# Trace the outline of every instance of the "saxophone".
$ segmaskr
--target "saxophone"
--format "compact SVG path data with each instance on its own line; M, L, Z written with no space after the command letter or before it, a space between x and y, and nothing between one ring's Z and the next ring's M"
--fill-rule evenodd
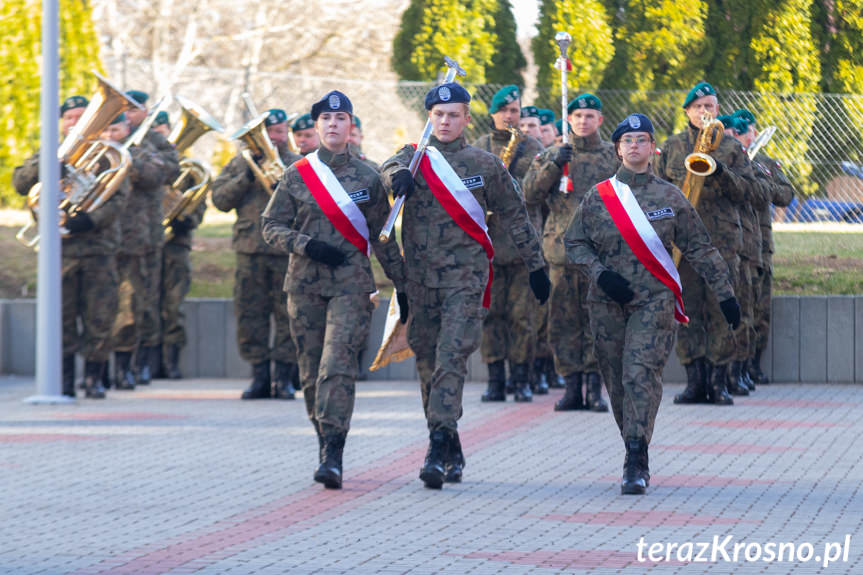
M519 142L524 139L524 135L515 127L510 126L506 129L510 132L510 137L509 141L502 151L501 150L500 158L506 168L508 168L512 160Z

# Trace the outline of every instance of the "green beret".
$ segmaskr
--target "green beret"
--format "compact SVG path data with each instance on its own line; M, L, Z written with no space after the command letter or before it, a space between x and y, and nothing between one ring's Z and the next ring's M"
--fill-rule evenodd
M314 128L314 122L311 117L311 113L305 113L297 118L294 122L291 127L292 131L296 131L310 129Z
M112 120L111 125L113 125L121 123L126 121L126 117L125 113L120 113L119 115Z
M563 124L563 119L559 119L554 122L554 124L558 135L562 134L563 132L562 128Z
M64 101L60 108L60 113L61 117L66 111L73 109L80 108L85 108L89 103L88 99L84 97L79 95L75 95L68 98Z
M170 122L169 117L166 111L163 110L158 112L154 120L154 125L165 125L170 127Z
M720 115L716 117L716 120L720 121L726 129L734 127L734 119L729 115Z
M602 104L600 99L591 93L583 93L569 102L567 109L568 114L570 114L576 109L592 109L602 112Z
M539 109L539 116L541 125L546 125L555 123L555 115L553 111L548 109Z
M287 121L287 115L285 111L281 109L268 109L268 115L265 121L265 126L271 126L282 123Z
M683 104L683 108L686 108L696 99L710 95L716 96L717 93L710 83L703 81L695 85L688 93Z
M149 95L145 92L138 90L128 90L126 93L127 96L139 104L145 104L149 98Z
M540 113L539 109L535 106L526 106L521 109L521 115L520 113L521 118L540 118Z
M362 129L362 123L358 116L354 115L352 116L353 120L353 125L360 129Z
M749 110L745 109L739 109L734 112L732 116L743 120L749 125L755 125L756 121L755 117Z
M507 85L494 94L489 110L489 114L494 114L502 107L520 99L520 93L518 87L515 85Z

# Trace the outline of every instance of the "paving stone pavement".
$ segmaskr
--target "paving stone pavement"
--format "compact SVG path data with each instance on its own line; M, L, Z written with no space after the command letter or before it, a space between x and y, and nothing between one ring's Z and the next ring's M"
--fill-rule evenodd
M134 392L111 392L107 401L80 400L73 406L29 406L20 400L34 392L33 380L0 377L0 574L365 574L742 573L863 573L863 385L767 385L730 408L673 405L671 399L681 386L667 385L650 453L651 485L646 496L621 496L618 490L624 450L610 413L555 413L551 407L562 392L536 397L532 404L482 404L480 384L467 384L461 434L468 462L464 483L426 491L417 477L428 441L416 382L359 382L353 426L346 445L344 490L329 492L311 480L318 444L300 401L237 401L245 382L221 380L160 381ZM766 561L772 549L782 560ZM734 543L745 544L734 559Z

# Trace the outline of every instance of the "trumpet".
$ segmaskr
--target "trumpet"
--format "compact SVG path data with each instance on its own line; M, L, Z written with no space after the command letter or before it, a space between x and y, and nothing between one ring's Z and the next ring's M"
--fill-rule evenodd
M265 123L268 113L263 113L254 118L244 125L232 138L243 142L246 147L241 153L256 179L269 195L273 190L287 168L282 161L278 151L267 134ZM261 157L260 164L254 157Z

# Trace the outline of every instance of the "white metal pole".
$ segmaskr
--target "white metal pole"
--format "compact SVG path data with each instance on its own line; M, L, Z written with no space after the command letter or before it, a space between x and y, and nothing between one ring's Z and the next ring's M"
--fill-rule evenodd
M59 72L58 61L59 16L58 9L58 0L42 0L41 138L41 145L39 174L41 183L39 221L40 244L38 259L36 370L37 395L26 399L26 403L65 403L75 401L61 394L62 367L61 319L62 315L61 296L61 248L59 230L58 198L59 192L59 165L56 152L58 148L58 112L59 106L58 83Z

